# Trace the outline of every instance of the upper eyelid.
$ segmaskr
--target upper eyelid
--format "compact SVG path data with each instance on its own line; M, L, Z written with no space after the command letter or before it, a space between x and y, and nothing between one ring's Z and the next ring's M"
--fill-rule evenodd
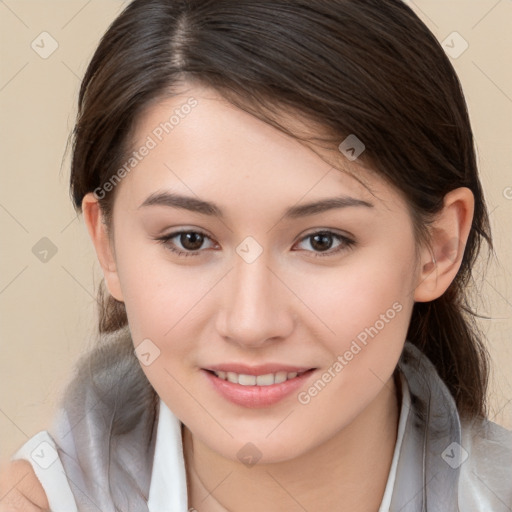
M347 238L353 238L353 235L335 230L332 228L316 228L311 231L306 232L300 236L299 240L302 240L307 237L317 234L323 233L327 233ZM216 240L206 232L199 228L181 228L176 231L172 231L168 234L164 234L159 238L173 238L178 235L185 233L195 233L203 235L211 240Z

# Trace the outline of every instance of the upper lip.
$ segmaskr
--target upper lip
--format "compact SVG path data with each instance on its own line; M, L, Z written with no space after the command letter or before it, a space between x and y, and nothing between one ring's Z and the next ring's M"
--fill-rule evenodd
M239 363L227 363L210 366L203 369L214 371L233 372L239 374L259 376L258 375L274 374L281 371L284 371L288 373L294 372L298 373L302 373L313 368L310 367L303 367L286 365L274 363L262 364L264 365L250 366Z

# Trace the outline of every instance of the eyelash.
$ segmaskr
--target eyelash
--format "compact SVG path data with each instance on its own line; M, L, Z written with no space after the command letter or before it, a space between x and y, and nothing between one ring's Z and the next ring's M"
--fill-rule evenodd
M356 242L345 236L326 230L321 230L309 234L302 238L299 242L301 242L316 235L329 235L337 239L342 242L335 250L330 250L321 252L307 251L309 252L313 252L314 257L323 257L332 256L340 252L351 248L356 245ZM169 250L181 257L186 257L199 255L202 250L192 251L184 251L176 248L170 241L178 236L182 234L188 234L192 233L202 235L202 236L211 240L210 237L201 231L195 230L181 230L155 239Z

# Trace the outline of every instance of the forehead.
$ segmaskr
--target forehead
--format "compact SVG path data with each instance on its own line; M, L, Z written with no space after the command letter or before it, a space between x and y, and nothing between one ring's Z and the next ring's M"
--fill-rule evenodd
M129 189L123 196L131 201L133 207L139 206L149 194L166 189L204 196L222 196L226 198L255 201L261 193L271 201L296 203L302 198L311 199L341 193L368 199L377 197L383 203L401 201L400 195L372 170L365 168L358 162L351 162L336 149L327 149L303 143L231 104L215 90L195 85L186 87L175 96L159 100L148 106L138 120L131 139L131 148L126 160L128 170L120 188ZM308 122L283 112L286 126L301 136L318 134Z

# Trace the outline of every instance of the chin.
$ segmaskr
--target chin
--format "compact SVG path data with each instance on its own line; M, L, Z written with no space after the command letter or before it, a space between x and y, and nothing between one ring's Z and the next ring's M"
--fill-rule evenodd
M234 438L226 439L224 443L219 443L219 439L204 439L203 441L211 450L227 459L244 464L248 467L256 465L279 463L292 460L302 455L315 446L311 439L303 440L294 432L289 430L283 431L282 435L272 434L268 437L260 431L249 431L237 436L232 430L227 429L234 434Z

